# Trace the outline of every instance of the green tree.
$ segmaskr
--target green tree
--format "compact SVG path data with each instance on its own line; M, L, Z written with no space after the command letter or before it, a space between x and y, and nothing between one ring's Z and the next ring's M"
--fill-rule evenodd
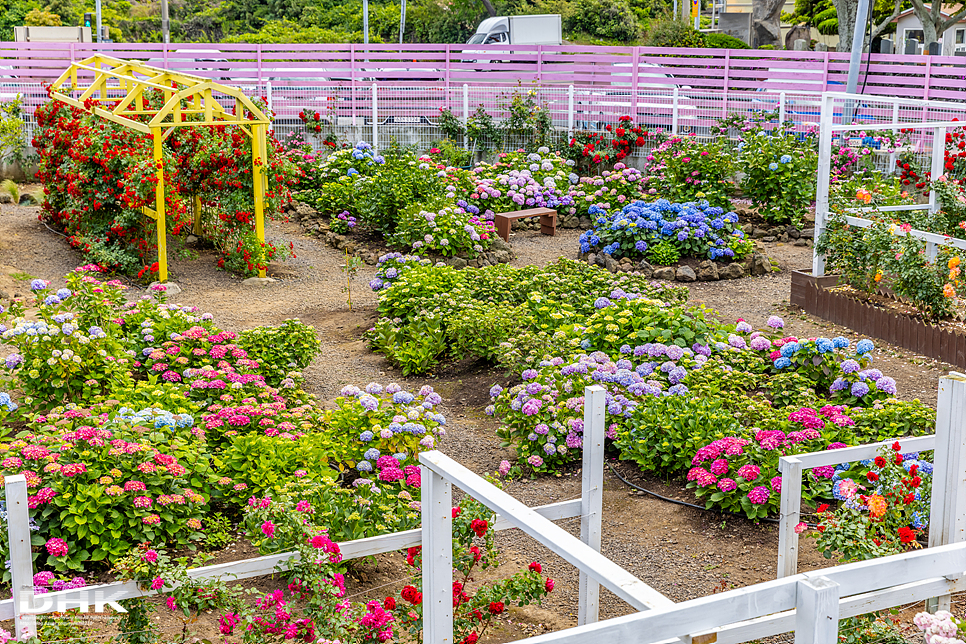
M61 26L62 22L60 17L56 14L36 8L28 13L25 17L24 22L25 26Z

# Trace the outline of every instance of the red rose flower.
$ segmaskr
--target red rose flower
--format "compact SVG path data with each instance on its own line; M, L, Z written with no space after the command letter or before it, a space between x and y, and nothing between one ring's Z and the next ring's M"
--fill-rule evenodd
M471 528L474 533L479 537L483 537L486 533L488 528L488 524L486 520L480 519L474 519L471 524Z
M547 578L545 581L545 589L548 593L553 591L554 585L554 580L551 578Z
M501 614L504 610L504 606L503 602L491 602L489 605L489 612L494 615Z
M886 463L886 462L885 458L881 456L877 456L876 458L875 456L874 462L875 466L881 468L885 467Z
M529 566L527 570L540 573L542 572L542 567L540 563L536 562L532 562Z
M870 482L874 482L878 480L879 478L878 474L874 472L868 472L867 474L867 478Z
M822 504L818 506L816 511L819 513L823 513L828 510L829 506L828 504Z
M898 530L898 534L902 543L909 543L915 540L916 534L915 530L908 527L900 527Z
M384 610L390 611L395 610L396 606L395 598L391 597L386 597L383 603Z

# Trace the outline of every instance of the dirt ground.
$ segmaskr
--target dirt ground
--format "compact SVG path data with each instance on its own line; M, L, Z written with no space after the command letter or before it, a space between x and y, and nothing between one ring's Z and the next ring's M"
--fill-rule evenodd
M297 256L270 269L277 282L263 286L244 286L239 278L215 269L215 255L202 250L194 260L179 251L181 241L168 241L172 278L184 291L172 301L197 306L214 314L217 325L233 331L297 317L317 328L323 351L305 371L310 388L323 399L332 399L343 385L394 381L412 389L431 383L443 397L449 432L440 449L477 473L494 472L501 459L513 457L495 438L495 421L482 414L490 384L503 381L503 373L467 365L443 368L436 375L405 379L380 356L368 351L360 336L375 321L375 295L366 287L375 267L363 266L351 282L352 311L347 306L346 280L339 267L345 256L303 233L296 224L282 222L271 225L268 237L294 246ZM605 468L603 553L676 602L776 578L778 526L671 504L631 489ZM788 307L791 271L811 264L811 249L772 242L761 247L782 269L765 277L691 284L691 303L706 305L730 322L741 316L759 328L772 313L785 317L787 333L805 337L856 334ZM518 530L508 530L497 536L504 563L494 574L509 574L532 561L544 563L544 573L556 579L556 589L542 607L512 608L484 641L503 642L576 625L577 571ZM38 221L36 208L0 206L0 299L26 293L24 274L59 282L60 277L84 261L61 237ZM875 365L897 380L900 397L935 405L938 378L953 367L876 341ZM353 600L380 599L404 586L411 574L402 557L392 553L353 564L348 579ZM553 477L508 482L506 491L531 506L578 498L580 494L580 470L575 469ZM554 238L523 230L511 238L517 265L548 263L560 256L575 257L577 231L562 231ZM625 465L611 463L641 486L665 496L694 501L681 482L642 478ZM799 570L815 569L828 564L806 538L800 549ZM601 618L629 614L632 610L607 591L602 591ZM208 615L189 627L200 637L216 638L217 616ZM171 638L181 631L182 624L161 606L155 617ZM215 553L219 562L254 556L248 543L240 542L225 552ZM243 582L266 591L276 588L279 579L265 577ZM558 522L571 533L579 536L579 518ZM131 284L130 297L141 296L144 287Z

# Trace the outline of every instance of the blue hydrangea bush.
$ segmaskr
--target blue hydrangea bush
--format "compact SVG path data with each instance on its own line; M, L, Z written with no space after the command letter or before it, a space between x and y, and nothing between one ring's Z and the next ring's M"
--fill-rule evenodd
M651 203L636 201L610 213L597 206L591 206L590 213L594 220L594 227L580 235L580 249L581 253L600 252L618 258L644 258L649 248L665 241L673 244L682 257L721 260L740 259L742 252L740 242L744 242L744 233L737 228L738 216L733 212L725 212L723 208L709 205L707 201L683 203L672 203L664 198Z

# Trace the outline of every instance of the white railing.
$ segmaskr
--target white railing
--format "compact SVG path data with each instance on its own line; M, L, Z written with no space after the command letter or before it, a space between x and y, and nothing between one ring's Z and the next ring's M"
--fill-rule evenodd
M814 240L818 241L826 227L830 212L831 163L833 141L855 131L878 132L906 130L912 141L908 151L914 152L923 162L928 161L932 181L944 175L944 157L947 128L966 126L966 105L940 101L872 97L828 92L821 98L819 157L817 180ZM930 189L928 203L874 208L870 207L849 209L845 219L851 226L868 227L876 222L856 215L877 211L892 212L923 210L938 212L940 207L935 189ZM893 235L907 235L926 241L926 256L936 258L939 246L949 246L966 250L966 240L954 239L948 236L915 229L907 231L895 229ZM891 117L886 121L863 122L861 117L871 105L891 105ZM819 277L825 274L825 259L813 248L812 276ZM890 157L890 172L894 171L895 152Z

